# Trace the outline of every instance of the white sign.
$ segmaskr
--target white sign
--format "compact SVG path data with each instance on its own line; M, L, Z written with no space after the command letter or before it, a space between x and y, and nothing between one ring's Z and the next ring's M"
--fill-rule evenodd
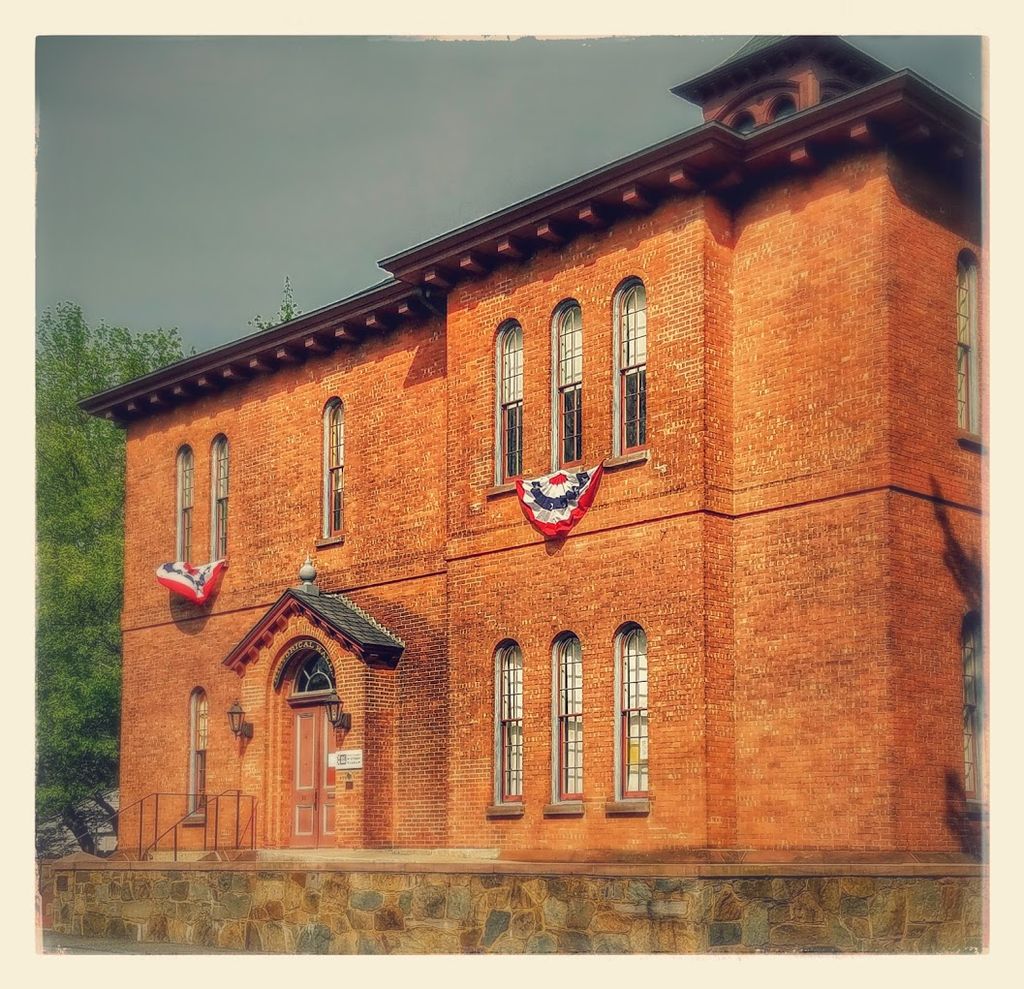
M334 752L328 755L328 767L338 770L344 770L359 769L363 768L363 749L354 749Z

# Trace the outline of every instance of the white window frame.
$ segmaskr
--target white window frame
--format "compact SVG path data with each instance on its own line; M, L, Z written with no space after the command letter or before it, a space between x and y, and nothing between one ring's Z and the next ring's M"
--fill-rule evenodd
M227 557L228 520L230 485L230 448L225 434L219 434L214 440L211 446L211 498L210 557L211 561ZM224 489L221 495L220 483L221 479L219 471L221 456L224 460ZM219 545L222 525L224 531L223 548Z
M204 786L203 793L208 792L208 760L207 755L209 751L209 696L203 687L195 687L190 694L189 705L189 719L187 809L190 814L204 810L204 803L197 800L198 751L204 752ZM198 730L197 719L201 700L206 705L205 748L200 750L196 744Z
M525 338L521 324L515 320L508 320L500 326L495 338L496 371L495 378L495 485L501 485L522 475L523 468L524 436L523 394L525 381ZM520 434L519 455L519 473L506 474L505 419L505 410L518 403L519 409L519 430ZM505 340L518 332L520 348L519 398L506 401L505 388Z
M179 449L176 459L176 561L190 562L194 532L195 479L195 463L194 454L190 445L184 445ZM188 464L189 486L188 493L189 497L187 506L185 502L186 460ZM185 511L189 512L187 529L189 534L186 543Z
M971 252L965 250L960 253L957 260L956 312L957 330L956 348L957 352L956 368L957 426L974 435L980 435L980 393L979 380L980 362L978 350L979 298L978 287L979 268L977 260Z
M615 715L614 740L615 749L614 760L614 783L616 799L625 801L649 799L650 789L650 769L649 756L651 739L650 734L650 680L649 641L645 628L638 623L630 622L623 625L615 635L614 707ZM623 682L624 646L627 636L638 630L644 637L644 654L647 685L647 704L646 708L648 729L647 737L648 755L647 789L639 794L635 793L627 795L626 786L626 768L623 753Z
M562 301L556 308L551 319L552 351L551 398L551 470L556 470L563 466L577 466L583 462L583 423L582 400L583 366L583 325L582 308L574 299ZM562 393L569 390L577 390L580 413L580 457L567 461L563 459L562 412ZM579 338L579 374L571 381L562 381L562 330L566 317L573 312L577 313L579 322L578 334Z
M627 449L624 442L624 427L622 411L623 401L623 373L624 367L622 359L623 339L623 303L627 294L637 286L644 292L644 308L645 344L643 365L645 373L645 403L649 396L647 371L649 356L649 334L647 330L647 315L649 307L648 293L644 281L638 277L632 276L622 282L614 295L613 318L613 369L612 452L614 456L645 449L649 446L650 438L648 417L645 412L644 426L645 430L644 443Z
M964 792L967 800L973 803L981 803L983 796L983 667L982 629L980 615L976 612L970 612L962 619L960 640L961 671L963 691ZM968 766L973 759L973 788ZM967 665L969 647L971 668L969 683Z
M585 764L585 752L581 746L579 766L580 776L580 789L578 793L565 795L562 786L562 767L561 706L563 686L562 675L562 651L571 643L575 643L579 657L579 679L580 701L578 711L571 716L579 717L581 734L585 725L583 658L582 642L576 634L566 631L557 636L552 645L552 710L551 733L551 803L575 803L583 800L585 780L584 770Z
M495 648L492 666L494 674L494 805L521 805L524 799L525 777L525 735L523 709L525 700L524 681L524 666L522 650L516 641L508 639L503 641ZM505 654L511 650L518 657L519 671L519 715L518 719L520 726L520 738L521 752L519 772L520 793L516 794L506 794L504 783L505 753L504 740L504 683L503 670Z
M345 462L345 403L336 396L328 400L324 407L323 414L322 473L322 539L340 538L343 534L345 521L345 486L344 482ZM335 491L335 471L341 480L339 486L341 493L341 517L339 527L334 527L333 495ZM340 444L338 465L332 464L333 446L332 428L336 413L339 419Z

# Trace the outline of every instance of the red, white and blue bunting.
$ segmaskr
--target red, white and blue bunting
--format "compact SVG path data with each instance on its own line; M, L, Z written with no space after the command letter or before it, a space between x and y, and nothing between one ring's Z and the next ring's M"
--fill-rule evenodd
M158 582L172 591L197 604L204 604L214 592L227 565L227 560L219 560L198 567L182 561L165 563L155 569Z
M515 481L521 507L528 521L547 538L555 538L566 535L585 515L597 494L604 468L603 463L592 469L579 471L558 471L550 475L528 480Z

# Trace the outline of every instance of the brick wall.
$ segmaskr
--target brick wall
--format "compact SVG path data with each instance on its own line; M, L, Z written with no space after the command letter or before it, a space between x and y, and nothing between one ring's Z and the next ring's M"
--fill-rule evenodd
M682 197L452 289L446 322L428 321L148 418L129 428L122 785L126 803L151 790L185 788L189 693L201 684L211 698L210 789L235 784L262 799L261 842L284 843L285 735L275 729L283 701L269 686L279 640L239 677L219 662L276 598L320 536L321 413L326 399L338 394L346 404L346 522L344 543L315 549L322 587L345 592L408 643L396 671L365 670L358 690L367 768L346 794L361 821L338 838L342 844L646 851L701 847L957 850L964 846L970 810L954 786L960 772L959 621L976 592L981 555L979 451L956 440L954 266L964 245L984 259L960 195L879 149L842 159L820 172L780 178L738 198ZM641 277L647 289L649 458L608 469L595 505L567 540L547 544L524 521L514 493L494 489L495 334L507 318L521 323L524 342L524 474L545 473L551 462L551 316L561 301L575 299L583 313L583 462L592 466L612 453L613 298L627 277ZM222 431L231 440L231 565L216 601L205 610L174 604L152 578L152 567L174 554L175 453L187 441L196 459L195 547L209 545L209 444ZM650 642L650 813L623 817L605 808L614 794L614 635L627 620L642 624ZM583 815L550 815L552 642L564 630L580 637L585 670ZM494 649L507 637L524 653L526 777L522 818L494 818ZM252 714L256 735L241 754L223 715L237 695Z

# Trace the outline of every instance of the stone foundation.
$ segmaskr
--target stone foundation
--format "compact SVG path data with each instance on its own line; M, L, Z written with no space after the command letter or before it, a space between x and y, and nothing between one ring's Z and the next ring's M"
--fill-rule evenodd
M318 864L297 870L262 862L185 864L105 862L96 860L52 867L52 921L55 932L138 941L230 947L277 953L503 953L902 952L969 952L982 950L983 881L980 869L951 868L938 875L919 868L903 875L827 874L770 874L689 875L680 867L485 864L437 865Z

